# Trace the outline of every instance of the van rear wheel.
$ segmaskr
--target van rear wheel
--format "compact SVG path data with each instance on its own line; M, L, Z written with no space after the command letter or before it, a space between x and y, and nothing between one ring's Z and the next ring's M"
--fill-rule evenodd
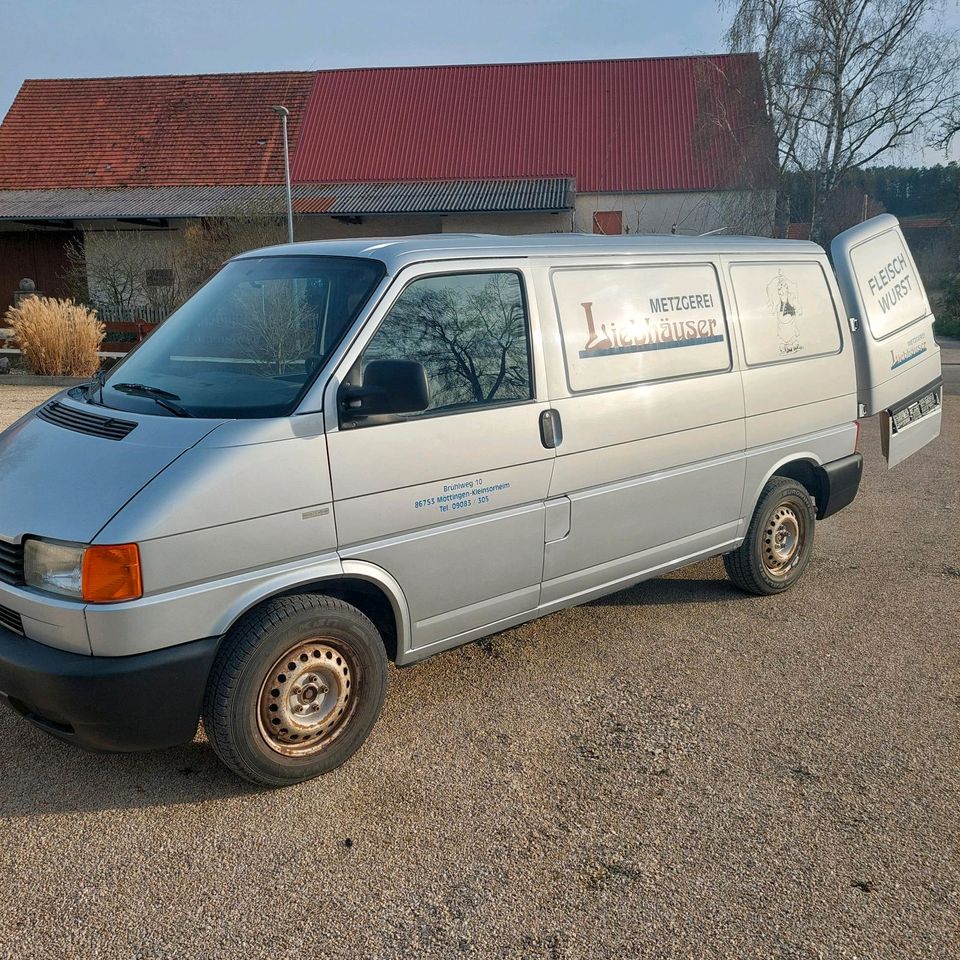
M794 479L774 476L764 487L752 518L744 541L738 549L724 556L724 566L731 581L746 592L761 595L771 595L785 591L800 578L809 560L813 545L816 517L814 504L807 490Z
M387 663L384 645L376 627L361 611L343 601L319 595L307 594L271 600L244 618L225 638L215 660L205 697L203 714L206 733L219 759L236 774L260 785L275 787L301 782L330 771L347 760L361 746L380 715L387 685Z

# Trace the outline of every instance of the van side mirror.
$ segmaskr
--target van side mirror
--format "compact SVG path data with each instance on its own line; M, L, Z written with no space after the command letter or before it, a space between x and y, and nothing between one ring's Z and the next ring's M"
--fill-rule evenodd
M373 360L364 369L362 386L345 384L340 387L338 397L340 408L346 418L419 412L426 409L431 401L425 369L419 362L407 360Z

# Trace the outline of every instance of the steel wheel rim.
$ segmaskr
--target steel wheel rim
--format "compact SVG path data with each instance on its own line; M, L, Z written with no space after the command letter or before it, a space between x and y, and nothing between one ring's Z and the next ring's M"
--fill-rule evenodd
M261 686L257 707L258 728L266 744L277 753L291 757L304 757L319 753L343 732L355 710L358 672L354 659L334 640L329 638L315 638L297 643L275 661Z
M805 534L804 522L801 514L797 512L791 504L784 502L777 506L771 515L765 527L761 547L762 562L767 573L774 578L785 578L800 560Z

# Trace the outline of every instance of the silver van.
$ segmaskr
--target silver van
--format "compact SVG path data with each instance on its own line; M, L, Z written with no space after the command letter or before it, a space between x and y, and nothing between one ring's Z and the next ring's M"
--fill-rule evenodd
M233 259L107 377L63 392L0 434L0 690L9 705L43 730L87 748L123 751L164 747L193 738L200 717L213 748L230 769L256 783L278 786L312 778L343 763L368 736L382 709L390 659L400 666L713 555L722 555L731 581L753 594L776 594L795 584L810 559L816 524L853 501L861 475L857 419L879 415L887 460L894 465L939 435L942 373L929 302L896 220L883 215L836 238L831 259L814 243L721 237L441 236L307 243L255 251Z

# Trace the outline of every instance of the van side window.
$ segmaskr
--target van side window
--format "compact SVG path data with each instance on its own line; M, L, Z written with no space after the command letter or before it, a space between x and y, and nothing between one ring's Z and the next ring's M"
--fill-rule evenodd
M833 354L841 349L839 321L825 274L818 262L767 262L763 263L735 263L730 268L733 290L738 309L747 364L753 366Z
M569 386L574 392L731 370L731 354L717 272L711 263L666 265L558 269L552 272L552 283L562 331Z
M429 408L414 416L529 400L533 397L527 313L519 275L512 272L480 272L427 277L411 282L397 299L351 373L351 379L362 380L362 370L371 360L415 360L424 366L430 392Z

